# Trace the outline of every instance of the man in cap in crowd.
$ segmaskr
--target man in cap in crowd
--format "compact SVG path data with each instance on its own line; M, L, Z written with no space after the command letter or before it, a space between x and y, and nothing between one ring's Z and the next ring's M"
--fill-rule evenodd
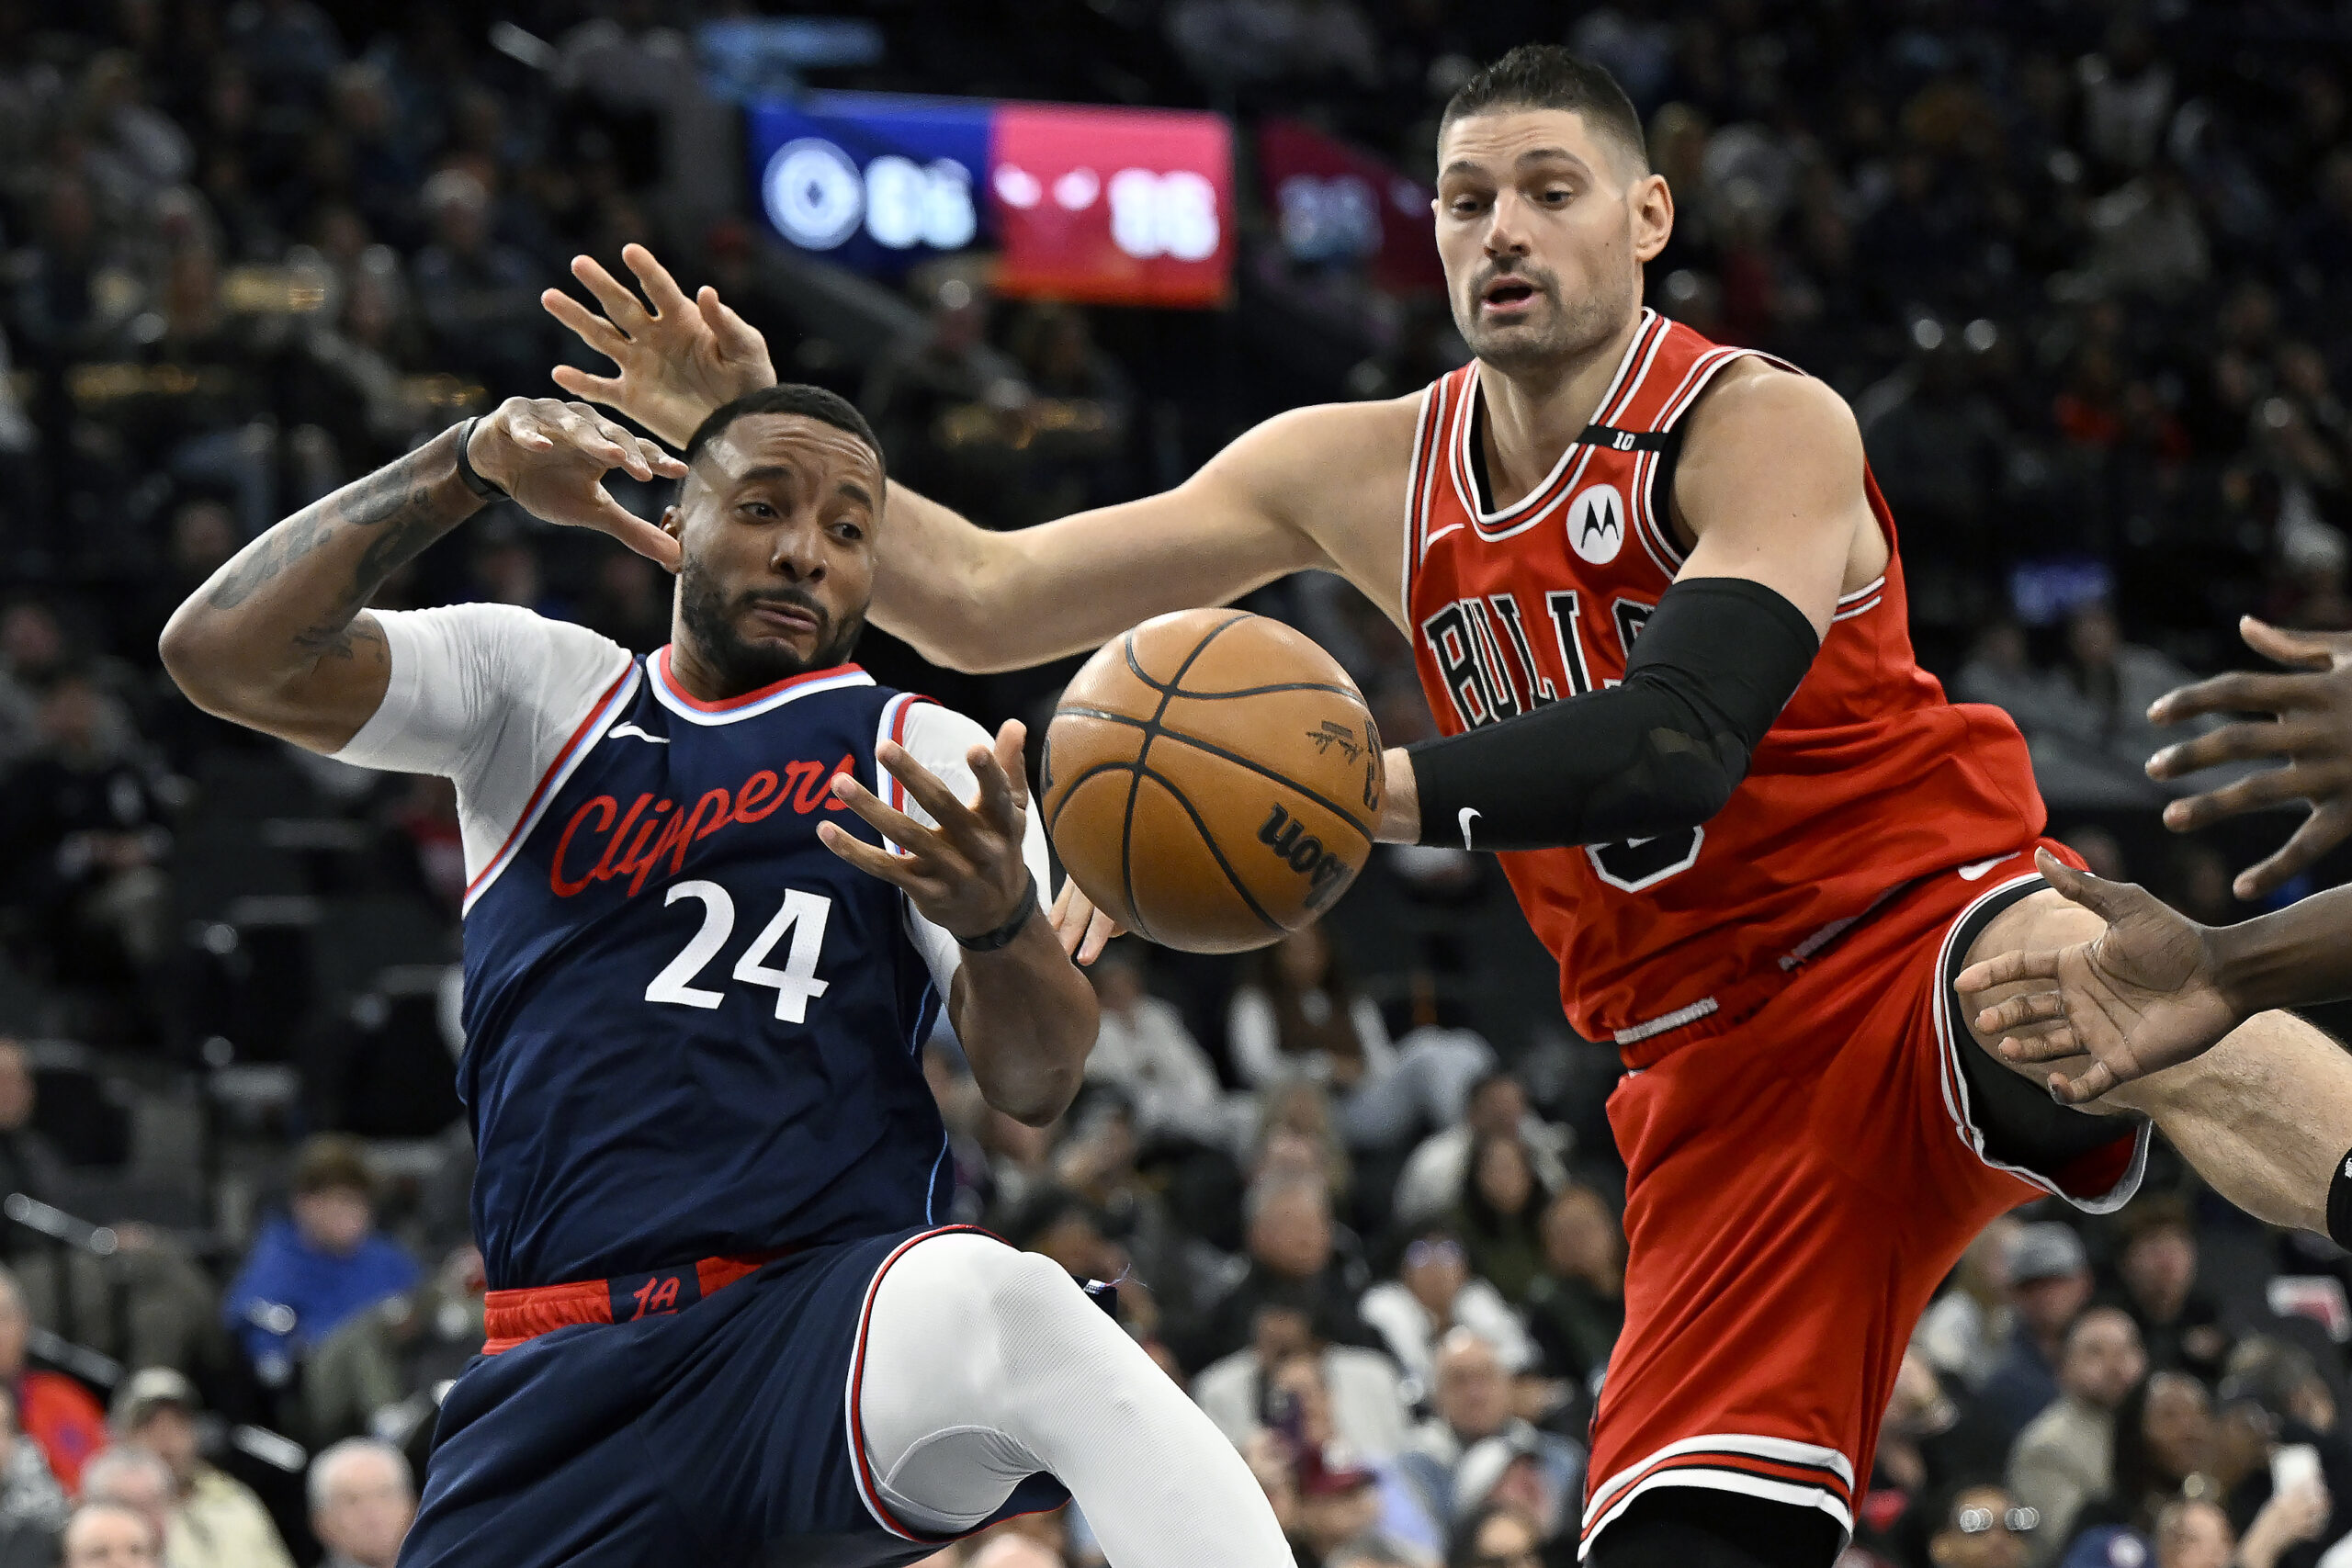
M115 1397L111 1421L119 1444L155 1456L171 1474L171 1505L165 1532L165 1553L174 1568L292 1568L291 1559L265 1507L250 1489L202 1458L196 1416L201 1404L190 1382L175 1369L150 1366L127 1378Z
M2090 1298L2092 1280L2081 1240L2070 1227L2054 1221L2020 1226L2009 1247L2007 1261L2009 1302L2014 1320L2010 1343L1980 1390L1980 1407L2011 1438L2058 1397L2057 1363L2065 1331Z

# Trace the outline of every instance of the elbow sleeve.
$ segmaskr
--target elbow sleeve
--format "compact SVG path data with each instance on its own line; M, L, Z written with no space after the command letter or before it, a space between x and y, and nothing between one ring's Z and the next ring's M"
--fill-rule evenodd
M1420 805L1423 841L1500 851L1609 842L1649 837L1702 824L1722 810L1746 775L1752 753L1801 682L1820 643L1808 619L1782 594L1747 579L1707 578L1677 582L1662 598L1635 644L1623 684L1571 697L1510 720L1409 749Z

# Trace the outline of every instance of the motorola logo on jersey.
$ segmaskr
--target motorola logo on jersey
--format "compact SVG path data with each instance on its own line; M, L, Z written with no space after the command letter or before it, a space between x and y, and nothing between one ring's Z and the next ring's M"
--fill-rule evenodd
M1566 510L1566 526L1569 543L1578 558L1593 565L1606 565L1617 557L1625 540L1627 509L1620 491L1611 484L1599 483L1587 486L1572 498Z

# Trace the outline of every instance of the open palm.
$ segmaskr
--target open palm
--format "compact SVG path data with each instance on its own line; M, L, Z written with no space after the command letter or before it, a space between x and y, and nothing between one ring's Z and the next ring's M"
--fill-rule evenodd
M590 256L575 256L571 271L605 309L601 317L560 290L550 288L540 297L544 308L619 370L616 376L598 377L571 366L557 366L551 377L566 392L619 412L680 449L711 411L746 393L775 383L775 374L763 336L706 286L690 300L650 251L635 243L623 247L622 258L644 290L643 299Z
M2000 1054L2010 1063L2036 1066L2087 1055L2092 1064L2074 1077L2052 1073L2050 1090L2064 1104L2084 1104L2123 1084L2193 1058L2214 1044L2241 1021L2241 1012L2220 987L2209 932L2135 885L2109 882L2065 865L2042 851L2037 859L2043 876L2066 897L2105 918L2108 929L2095 939L2057 949L2009 952L1970 966L1954 982L1963 998L2020 981L2055 981L2055 987L2028 990L1984 1008L1975 1019L1980 1031L2001 1031Z

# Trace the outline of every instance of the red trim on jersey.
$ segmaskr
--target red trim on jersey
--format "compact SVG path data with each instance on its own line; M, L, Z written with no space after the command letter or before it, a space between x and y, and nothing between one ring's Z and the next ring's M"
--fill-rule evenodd
M614 1321L609 1278L486 1292L483 1355L495 1356L557 1328L579 1325L611 1325ZM785 1255L784 1250L712 1257L693 1263L700 1301Z
M1416 438L1414 456L1408 470L1407 558L1405 579L1405 603L1409 607L1412 581L1428 547L1427 527L1429 491L1434 487L1449 428L1453 374L1434 380L1426 395Z
M1462 371L1464 394L1453 416L1460 434L1449 444L1454 482L1475 532L1482 538L1498 542L1537 524L1565 497L1575 491L1596 448L1572 442L1563 452L1553 472L1528 496L1488 515L1480 504L1472 454L1480 400L1476 362ZM1639 391L1672 325L1665 317L1645 310L1642 322L1592 423L1612 424Z
M861 1495L877 1521L892 1533L918 1544L945 1545L958 1537L933 1537L919 1534L897 1519L881 1499L866 1452L862 1422L862 1382L872 1310L884 1277L899 1258L917 1244L942 1235L966 1233L994 1236L980 1226L951 1225L929 1230L907 1238L892 1250L873 1273L860 1313L848 1383L848 1432L854 1473Z
M899 711L893 719L889 739L895 743L904 747L910 712L918 705L925 704L936 705L933 700L917 694L901 694L891 700L899 704ZM906 794L903 783L877 763L877 772L888 784L889 791L888 804L901 811L905 809Z
M550 784L593 728L597 728L598 718L636 668L633 663L625 667L607 688L600 694L542 774L505 840L476 877L464 889L460 898L470 897L490 876L502 866L533 817Z
M670 694L689 707L706 713L729 712L760 701L782 692L811 682L864 671L854 661L786 678L746 694L715 702L701 700L684 690L673 676L671 666L671 645L665 645L657 651L658 675Z

